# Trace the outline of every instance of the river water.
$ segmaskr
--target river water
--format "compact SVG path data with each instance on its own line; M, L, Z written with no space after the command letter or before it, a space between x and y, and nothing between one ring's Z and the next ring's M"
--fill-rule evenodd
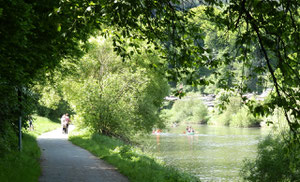
M245 158L253 159L256 154L256 148L259 141L263 136L267 135L268 130L259 128L241 128L219 127L200 125L195 125L191 126L195 129L195 135L189 135L183 134L186 126L181 126L174 128L172 128L158 135L153 135L141 140L145 149L152 153L167 163L180 169L198 176L203 181L240 181L239 177L239 173L242 163Z

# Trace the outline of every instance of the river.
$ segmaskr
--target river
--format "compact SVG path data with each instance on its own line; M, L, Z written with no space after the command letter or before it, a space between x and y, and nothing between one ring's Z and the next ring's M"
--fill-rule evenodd
M255 128L241 128L219 127L203 125L194 125L192 126L195 130L195 135L189 135L183 134L186 126L181 126L164 131L158 135L153 135L141 140L145 149L149 151L167 163L180 169L198 176L203 181L239 181L239 173L242 163L245 158L253 159L256 154L256 148L259 141L263 136L267 135L268 131L267 129Z

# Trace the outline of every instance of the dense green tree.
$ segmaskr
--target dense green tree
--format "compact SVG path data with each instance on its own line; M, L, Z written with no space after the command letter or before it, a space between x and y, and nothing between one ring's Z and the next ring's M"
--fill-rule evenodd
M265 64L258 66L254 71L257 73L268 71L275 88L275 93L273 94L273 98L267 108L261 108L260 112L272 111L277 106L285 109L285 114L291 130L295 138L299 138L299 120L300 114L298 101L299 102L300 97L299 92L299 38L299 1L252 1L244 0L242 1L232 1L227 5L225 7L224 16L216 20L222 28L227 28L230 30L238 32L236 44L242 47L244 54L243 60L246 64L248 57L246 56L251 50L251 45L256 44L258 45Z
M263 106L253 107L253 112L259 114L271 114L277 106L284 109L286 118L291 130L294 135L292 140L299 141L299 119L300 115L299 104L300 95L299 94L299 36L299 2L286 0L276 1L252 1L248 0L224 2L220 1L207 1L205 13L214 24L212 24L222 31L229 32L224 35L234 35L235 37L229 45L233 45L236 53L232 55L231 46L222 49L221 54L217 57L210 53L217 52L212 49L203 48L209 56L199 58L193 51L199 54L206 54L201 50L195 51L194 47L189 45L189 60L184 64L177 64L183 67L187 67L192 68L206 66L212 69L222 66L234 66L233 63L240 62L242 66L242 72L226 69L229 75L240 74L242 83L224 84L224 88L240 91L242 93L248 90L254 84L245 80L246 76L254 75L259 84L265 77L266 73L276 89L271 100L270 98L270 103ZM198 37L201 32L201 24L195 23L189 27L194 27L193 31L184 32L190 36L190 33ZM190 81L195 84L202 82L200 81ZM200 46L206 45L200 42ZM184 68L181 72L187 72ZM193 79L198 77L189 77Z
M78 48L78 40L83 38L90 32L85 30L76 33L76 36L72 35L73 30L68 31L72 33L67 33L68 30L61 28L61 24L71 27L74 22L73 16L66 19L60 17L58 8L60 1L49 1L45 0L36 2L32 1L14 0L12 1L1 1L0 16L0 35L1 39L0 44L0 90L1 94L0 99L1 104L0 109L0 137L12 128L16 131L18 124L17 124L19 116L23 115L23 125L25 124L28 115L32 113L34 107L30 106L35 103L31 100L34 98L30 89L34 81L45 78L44 72L53 70L62 58L66 57L79 55Z
M0 34L1 38L0 47L0 67L0 81L1 97L0 120L1 138L7 126L16 126L17 117L24 106L19 102L30 96L30 86L36 80L41 80L46 77L45 72L50 73L59 63L62 59L81 55L78 46L81 39L84 43L95 29L99 29L105 35L112 34L114 49L126 60L135 51L140 53L140 45L128 40L122 37L134 37L154 43L156 49L160 49L169 63L169 68L166 72L169 79L177 81L183 76L189 85L208 84L209 82L199 78L195 71L200 67L206 66L213 69L225 64L229 66L233 59L231 54L225 52L220 59L213 59L212 51L202 46L203 33L197 24L186 23L196 14L187 10L188 5L178 6L184 1L170 0L163 0L159 1L149 0L136 1L130 0L110 1L106 0L88 1L53 1L45 0L36 2L19 0L11 1L1 1L0 16ZM282 107L293 135L292 141L299 141L299 101L300 97L299 86L299 2L287 0L271 1L235 0L225 3L223 1L207 0L203 4L209 5L205 13L209 15L220 29L236 32L235 46L240 49L240 61L247 65L251 57L251 52L258 48L264 64L259 64L250 70L260 74L268 72L276 90L269 104L254 108L255 113L270 113L277 107ZM119 31L109 31L108 26L112 27ZM215 9L213 6L218 8L221 13L214 13ZM234 87L243 91L238 83ZM125 44L129 45L133 49L129 49ZM28 114L33 109L28 109Z
M241 0L233 0L226 4L211 1L211 3L223 8L222 15L217 16L213 13L214 8L209 8L207 12L218 24L221 29L226 29L237 32L237 41L234 43L240 48L243 53L241 61L245 64L249 64L249 56L253 50L253 44L258 49L261 56L261 64L258 64L252 71L260 75L264 72L267 72L275 91L271 93L271 99L261 105L255 106L248 102L253 113L263 115L268 115L273 113L278 107L282 109L285 116L285 120L289 127L289 135L283 135L284 141L288 144L282 146L285 155L289 156L288 165L290 171L298 173L299 156L300 126L300 108L299 101L300 97L299 86L300 78L299 65L299 49L300 39L299 28L300 24L299 11L299 1L281 0L277 1ZM263 158L258 160L257 164L262 161L271 159L264 155ZM272 172L263 172L259 174L271 176ZM258 172L254 170L252 174ZM271 151L277 152L276 149ZM294 180L292 176L291 181Z
M237 45L236 43L238 39L238 32L233 30L221 29L218 28L218 22L214 21L205 13L207 6L199 6L190 10L196 14L189 22L191 24L195 24L198 28L198 33L202 35L203 39L195 41L195 44L202 46L209 52L209 59L206 64L200 65L200 68L196 69L196 73L200 79L205 79L210 80L211 85L209 85L206 89L202 89L202 92L211 93L217 93L220 89L237 88L241 93L250 92L261 92L268 81L266 78L266 71L258 73L254 70L262 66L265 66L262 59L262 55L260 54L258 44L253 43L247 47L252 49L246 55L241 46ZM218 16L221 14L221 10L215 9L214 16ZM246 25L242 28L246 29Z
M58 66L62 59L80 56L82 52L79 50L80 41L86 41L95 29L102 30L103 34L111 33L114 37L114 41L115 51L119 52L124 58L130 54L125 54L122 37L132 37L134 33L140 39L152 41L156 39L166 40L168 36L165 32L171 26L179 23L183 20L183 16L179 15L175 7L176 1L134 1L130 0L122 1L86 1L78 0L74 1L44 0L36 2L32 1L17 0L7 1L2 0L0 10L0 35L1 39L0 44L0 68L0 89L1 94L0 125L1 136L4 140L5 132L9 131L7 127L13 128L16 132L18 118L21 114L25 117L23 121L26 122L26 117L33 111L32 107L27 107L25 99L30 96L30 91L25 93L25 90L30 90L32 86L37 81L41 81L52 75L54 68ZM123 31L114 31L108 32L107 26L112 26ZM139 44L130 44L137 51L139 51Z
M148 54L146 49L139 55L133 55L131 60L123 62L113 51L111 42L102 38L99 38L93 41L89 51L74 68L73 74L62 81L62 85L65 98L71 105L76 113L76 119L81 125L90 127L94 131L108 135L112 135L126 140L138 133L151 131L153 127L163 126L163 123L159 116L158 112L164 98L168 93L168 85L163 73L163 67L159 67L155 69L151 68L151 64L165 64L155 53ZM140 41L140 44L144 43Z

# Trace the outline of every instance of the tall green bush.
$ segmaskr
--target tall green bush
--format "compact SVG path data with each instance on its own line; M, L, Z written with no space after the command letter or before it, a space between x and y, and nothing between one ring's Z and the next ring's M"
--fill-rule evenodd
M187 123L206 123L208 119L208 111L207 107L203 104L201 100L197 100L190 98L184 98L181 100L176 100L171 110L167 111L167 117L169 117L169 121L173 123L178 123L182 122Z
M83 127L89 127L96 132L102 133L108 135L112 135L126 140L135 134L143 132L150 132L153 127L161 127L164 123L159 117L158 111L162 104L164 98L168 93L168 86L167 82L164 78L164 74L159 70L152 69L149 65L156 64L163 64L163 60L161 60L154 53L150 54L145 52L140 55L133 55L131 59L124 62L113 52L112 45L110 41L99 38L92 42L89 52L82 59L74 68L74 74L62 81L62 85L65 98L77 114L75 119L81 123Z
M0 156L4 156L9 153L15 150L17 150L18 144L18 140L17 136L15 132L9 124L4 124L6 125L5 127L6 129L1 133L0 140Z
M247 107L242 105L242 101L240 97L236 96L224 96L224 94L221 94L221 96L219 99L227 100L229 102L223 102L221 106L223 110L215 111L213 116L208 123L210 124L217 125L229 126L238 127L248 127L259 126L261 119L257 117L257 118L253 116L250 111Z
M244 105L241 109L239 109L237 113L232 116L230 122L230 126L237 127L244 127L255 126L259 126L259 124L260 120L254 117Z
M5 147L9 150L6 150L5 155L1 156L0 165L0 182L22 182L27 181L29 182L38 181L39 176L41 171L40 166L40 154L41 152L36 140L36 137L41 134L54 129L60 127L60 123L52 121L47 118L42 117L38 116L33 116L33 120L34 130L31 131L23 129L22 142L23 143L22 152L16 149L17 147ZM6 137L5 141L1 141L0 137L0 144L17 145L17 137L13 131L7 127L7 133L12 135Z
M30 114L32 114L35 107L34 103L34 98L32 92L26 86L21 89L22 94L18 94L17 88L15 87L8 86L0 81L0 138L0 158L4 156L4 155L12 150L18 150L18 141L17 137L19 126L19 117L22 116L22 127L26 128L29 124L27 122Z
M240 173L244 180L247 181L263 182L270 181L274 182L293 181L299 181L300 177L300 153L299 146L289 146L282 136L268 136L263 140L259 143L258 148L257 157L253 160L246 160L244 163Z

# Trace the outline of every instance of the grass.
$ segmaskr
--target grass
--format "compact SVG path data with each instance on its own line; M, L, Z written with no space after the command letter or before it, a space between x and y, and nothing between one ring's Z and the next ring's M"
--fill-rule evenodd
M45 132L50 131L59 127L60 127L60 124L43 117L35 116L33 124L34 124L34 131L23 130L23 139L22 141L23 145L22 152L17 151L12 151L8 154L3 157L0 161L0 182L33 182L37 182L40 175L40 161L39 163L40 155L40 150L37 144L36 137Z
M81 147L86 149L98 157L106 161L111 164L117 168L119 172L128 177L131 182L173 182L187 182L200 181L199 179L189 174L184 173L166 165L149 154L144 153L138 148L127 145L120 141L109 137L97 134L93 134L84 129L80 131L72 131L69 136L69 140L73 143Z
M42 134L43 133L59 128L61 125L59 120L54 121L47 118L38 116L34 116L34 120L33 123L34 127L34 131L29 131L28 133L36 137Z

